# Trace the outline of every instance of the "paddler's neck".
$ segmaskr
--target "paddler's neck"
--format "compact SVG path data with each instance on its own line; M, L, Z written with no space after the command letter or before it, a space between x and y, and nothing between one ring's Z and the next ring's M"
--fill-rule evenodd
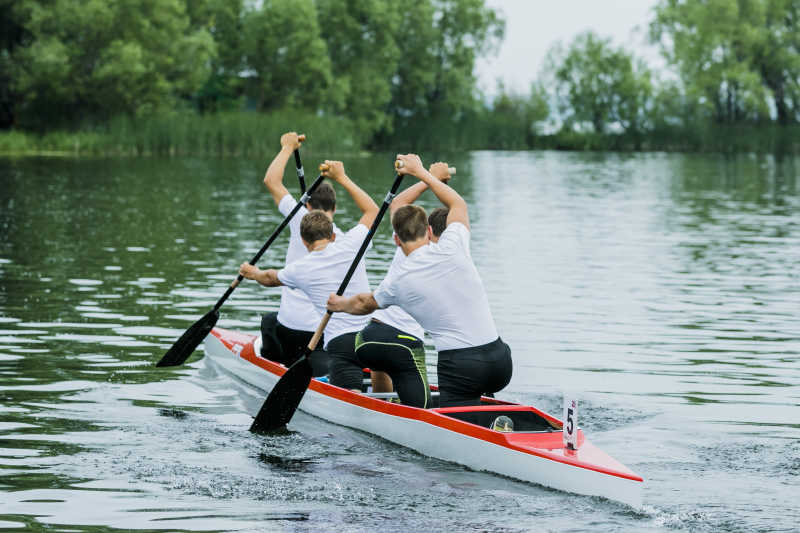
M420 239L406 243L402 242L400 244L401 249L406 256L408 256L415 251L420 248L429 244L429 239L425 238L426 239Z
M312 243L308 243L303 241L309 253L324 250L334 239L320 239Z
M394 238L395 242L402 250L405 255L408 256L416 250L424 246L427 246L430 242L432 233L429 225L424 237L411 241L402 241L395 233Z

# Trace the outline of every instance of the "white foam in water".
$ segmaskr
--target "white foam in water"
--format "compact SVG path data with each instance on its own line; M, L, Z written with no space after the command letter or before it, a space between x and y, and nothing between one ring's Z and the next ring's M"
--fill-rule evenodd
M33 339L29 339L10 336L0 336L0 344L39 344L44 341Z
M84 312L80 315L87 318L110 319L122 320L122 316L116 313L96 312Z
M148 316L140 315L133 315L129 316L119 316L119 318L117 319L127 322L139 322L146 321L150 318Z
M41 349L22 347L16 347L18 348L13 348L9 349L14 353L33 354L49 353L51 350L47 348L39 348Z
M88 381L80 381L74 380L67 382L59 382L40 385L8 386L0 386L0 390L9 391L20 390L24 391L57 392L63 392L74 391L97 388L100 385L96 382Z
M102 280L84 279L69 279L68 281L73 284L81 286L93 286L100 285L104 282Z
M43 339L61 341L71 341L87 343L103 343L113 341L120 341L133 340L135 339L117 336L89 335L65 333L61 333L54 335L41 337Z
M33 424L23 423L4 422L0 422L0 431L9 431L18 429L39 427Z
M106 323L87 323L65 322L20 322L19 326L30 327L61 328L76 329L110 329L122 326L120 324Z
M140 347L157 346L159 345L154 343L143 341L118 339L120 340L116 340L104 341L103 344L107 346L130 347Z
M104 308L100 307L96 305L96 302L92 301L84 301L81 305L75 306L75 310L81 311L103 312L108 311Z
M161 282L165 281L161 278L140 278L134 281L128 281L124 283L131 285L138 286L142 288L148 288L155 283Z
M102 361L104 362L117 360L116 358L106 354L83 354L81 355L75 356L75 358L81 360L89 362L98 362Z
M153 336L169 338L175 338L180 336L185 330L176 328L168 328L153 326L129 326L125 327L120 327L115 329L114 332L122 335L139 336Z
M41 450L34 449L14 448L0 448L0 457L29 457L38 456L42 454Z
M0 335L35 335L44 334L48 332L41 330L31 330L19 329L17 330L0 330Z

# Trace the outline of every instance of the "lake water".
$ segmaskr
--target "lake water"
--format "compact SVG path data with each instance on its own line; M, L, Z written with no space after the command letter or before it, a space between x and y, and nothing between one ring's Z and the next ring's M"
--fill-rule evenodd
M559 416L564 391L580 400L581 423L591 441L645 478L644 509L636 510L599 498L575 496L433 460L381 440L297 413L288 435L251 435L246 407L263 399L244 396L231 378L207 366L199 350L184 367L157 369L153 366L175 339L210 307L281 219L261 182L268 160L0 158L0 530L63 531L165 530L172 531L798 531L800 519L800 159L763 156L573 154L549 152L475 152L448 157L459 170L451 184L470 202L472 253L486 287L499 332L513 350L515 376L500 397L539 406ZM278 308L279 291L244 283L222 309L221 327L256 331L261 313ZM378 200L393 180L391 154L346 158L348 173ZM385 222L367 259L374 287L394 251ZM348 228L356 218L355 207L341 192L337 224ZM286 244L285 237L262 259L261 266L281 266ZM308 174L328 154L304 154ZM437 200L428 192L419 203L431 209ZM298 190L291 167L285 183Z

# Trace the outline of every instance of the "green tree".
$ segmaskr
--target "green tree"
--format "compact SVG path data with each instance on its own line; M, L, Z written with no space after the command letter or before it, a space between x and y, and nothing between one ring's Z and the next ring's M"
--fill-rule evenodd
M426 120L445 120L456 123L465 113L476 111L480 106L475 93L474 65L477 58L494 50L503 36L504 22L496 11L486 6L484 0L419 0L413 9L403 10L401 23L397 27L397 39L401 52L401 58L397 72L393 79L392 98L389 107L394 126L404 129L422 117Z
M245 12L243 24L243 46L246 66L253 71L249 91L259 110L275 109L286 106L320 110L328 97L327 93L332 84L331 64L325 41L321 37L316 11L312 0L265 0L259 8Z
M15 121L15 113L14 106L17 96L12 85L13 80L12 76L14 66L12 58L16 48L22 45L25 34L24 28L21 23L21 16L18 5L11 0L0 0L0 128L4 129L13 125Z
M400 57L400 49L396 40L402 32L398 32L403 4L392 0L317 0L316 5L321 23L321 34L327 45L333 73L333 86L328 96L328 103L334 111L346 114L367 137L389 124L390 118L387 111L392 95L392 78L397 70Z
M800 3L796 0L768 0L766 4L764 24L761 33L760 45L755 54L754 60L764 84L770 91L775 108L778 122L784 124L800 121Z
M660 45L665 58L678 70L688 97L702 104L711 118L720 123L768 120L773 110L779 122L785 124L797 120L800 109L800 3L795 0L663 0L657 5L650 31L652 40Z
M610 39L602 38L591 32L586 32L576 37L567 49L558 44L551 48L546 61L545 73L553 82L556 100L563 122L570 127L584 123L590 123L596 133L607 133L608 126L615 125L627 133L640 134L644 129L647 117L647 107L651 92L651 74L641 61L636 61L631 54L620 48L613 47Z
M537 125L548 119L549 109L545 92L539 84L532 84L529 95L517 94L507 91L503 83L498 82L498 91L493 100L491 108L487 110L486 127L487 131L486 148L495 149L526 149L534 147L537 134Z
M651 26L651 37L660 44L664 55L669 62L677 67L689 98L701 102L715 121L723 123L731 123L746 119L755 119L767 113L764 89L757 74L750 67L750 53L759 37L740 9L745 7L747 16L762 17L754 2L742 2L742 6L737 0L721 0L677 2L669 0L659 4L656 9L656 17Z
M245 89L241 73L245 68L243 46L244 0L187 0L188 11L193 27L205 27L213 37L217 52L211 63L209 77L194 98L199 111L221 111L242 108L241 100Z
M210 60L215 54L214 42L206 29L192 29L182 0L121 0L114 2L99 0L20 0L13 8L26 34L23 44L15 48L11 55L13 86L15 93L23 97L14 105L26 124L51 125L60 121L73 123L86 117L105 119L120 113L141 114L153 112L171 105L177 97L186 97L194 93L208 78Z

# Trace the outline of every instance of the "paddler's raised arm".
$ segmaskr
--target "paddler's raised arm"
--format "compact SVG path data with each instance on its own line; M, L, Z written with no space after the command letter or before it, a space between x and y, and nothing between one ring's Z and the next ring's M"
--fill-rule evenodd
M295 150L301 146L300 136L295 132L289 132L282 135L280 141L281 145L281 149L269 165L264 178L264 183L271 194L276 205L279 205L281 200L289 193L283 183L284 170L289 159Z
M363 214L358 223L370 227L378 213L379 209L374 200L346 175L342 161L332 161L326 160L321 173L325 176L331 179L343 187L350 195Z
M416 154L398 154L397 160L403 162L402 166L398 169L398 173L411 175L419 179L427 185L434 193L437 197L449 210L447 221L448 225L454 222L459 222L465 225L469 230L469 220L467 204L461 196L453 189L440 181L424 168L420 159Z
M364 315L369 314L379 308L377 301L373 298L373 293L369 292L360 293L350 297L340 296L334 293L330 295L327 304L327 309L332 312L342 312L354 315Z
M413 204L428 187L426 183L420 181L406 189L397 195L390 205L390 213L393 214L399 208L405 205ZM448 183L451 177L450 168L446 163L438 162L431 165L429 172L443 183Z

